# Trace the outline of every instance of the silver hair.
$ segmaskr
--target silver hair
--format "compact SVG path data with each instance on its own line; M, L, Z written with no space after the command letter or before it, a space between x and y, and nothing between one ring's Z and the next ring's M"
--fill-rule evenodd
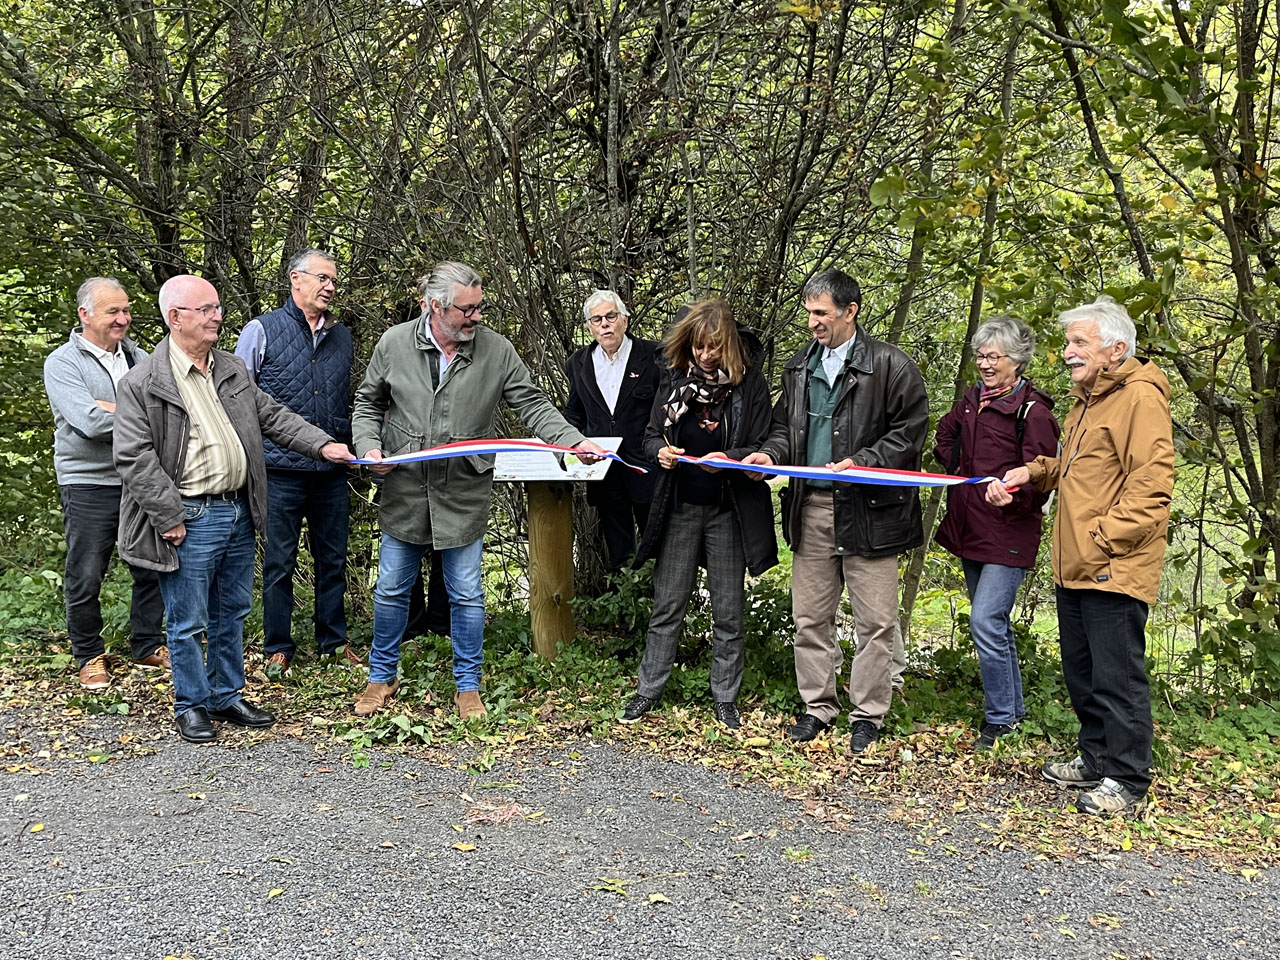
M625 319L629 317L629 311L619 294L611 290L596 289L583 305L583 320L590 320L591 311L606 303L612 303L621 317Z
M1036 343L1036 336L1033 330L1022 321L1007 315L997 315L982 323L976 331L971 341L971 347L975 353L980 352L985 345L997 345L1015 364L1020 376L1034 355Z
M1136 328L1125 307L1103 293L1093 302L1060 313L1059 321L1065 331L1073 324L1082 322L1096 324L1104 347L1109 347L1121 341L1127 346L1122 360L1135 356Z
M295 253L290 260L288 266L288 272L303 271L311 258L318 257L336 263L335 257L329 252L323 249L314 247L309 247Z
M124 293L124 288L115 277L89 277L79 287L76 295L78 308L82 308L91 316L94 311L94 303L99 292L105 289L117 291Z
M463 263L451 261L444 261L435 265L430 272L419 280L420 299L424 302L424 314L429 312L431 300L436 300L444 309L454 304L455 286L461 286L471 288L481 285L482 279L474 269Z
M170 278L164 282L158 293L158 307L163 321L167 328L170 324L169 317L169 310L175 306L177 297L176 290L179 284L187 275L179 275Z

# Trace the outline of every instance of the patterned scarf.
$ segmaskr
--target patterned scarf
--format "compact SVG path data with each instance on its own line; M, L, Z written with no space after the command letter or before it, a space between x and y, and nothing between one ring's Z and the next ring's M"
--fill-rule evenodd
M979 413L993 402L1006 396L1010 395L1020 389L1025 381L1022 377L1003 387L990 390L981 390L978 409Z
M674 380L671 393L664 406L666 413L664 427L671 427L683 417L693 402L710 407L724 402L732 386L727 371L718 368L714 373L707 373L692 362L683 374Z

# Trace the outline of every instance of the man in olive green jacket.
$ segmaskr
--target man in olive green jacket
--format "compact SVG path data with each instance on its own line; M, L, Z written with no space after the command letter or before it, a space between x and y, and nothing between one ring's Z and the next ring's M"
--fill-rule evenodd
M1074 404L1063 424L1061 453L1009 470L1001 482L988 484L987 501L1001 506L1012 498L1005 487L1032 484L1041 491L1057 490L1060 494L1052 550L1063 674L1080 724L1078 757L1068 762L1046 762L1042 775L1055 783L1088 790L1075 800L1078 811L1112 815L1136 806L1151 784L1153 727L1144 657L1148 605L1156 600L1164 558L1175 464L1168 380L1151 361L1133 356L1136 329L1125 308L1106 296L1060 315L1067 336L1062 358L1072 372Z
M376 346L353 407L353 438L358 456L374 460L458 441L493 438L497 406L504 401L543 441L580 448L591 462L603 451L568 423L534 381L509 340L479 325L485 305L479 275L465 264L444 261L420 282L423 316L389 329ZM385 707L397 691L400 641L406 628L409 592L427 549L439 550L450 604L457 708L464 719L486 713L478 693L483 659L484 599L480 560L492 493L493 456L460 457L371 469L384 476L379 515L382 530L368 686L356 703L356 714L370 715Z

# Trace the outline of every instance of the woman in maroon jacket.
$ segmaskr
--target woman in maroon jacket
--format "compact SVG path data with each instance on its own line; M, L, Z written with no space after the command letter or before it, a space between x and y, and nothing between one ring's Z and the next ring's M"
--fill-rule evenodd
M965 485L949 488L947 513L937 532L935 541L961 559L971 603L970 626L980 666L985 696L985 715L976 749L989 750L999 737L1012 733L1024 712L1019 662L1010 616L1019 586L1037 557L1046 495L1028 485L1014 494L1013 502L1002 508L986 503L983 485ZM952 475L1001 477L1009 467L1022 465L1042 454L1051 456L1057 453L1059 426L1052 414L1053 400L1022 375L1035 350L1035 334L1024 322L999 315L980 325L972 341L981 382L970 388L937 427L935 454Z

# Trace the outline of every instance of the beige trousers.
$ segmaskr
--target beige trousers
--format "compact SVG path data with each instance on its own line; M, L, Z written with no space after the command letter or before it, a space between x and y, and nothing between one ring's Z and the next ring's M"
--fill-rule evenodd
M836 636L835 619L846 583L858 639L849 679L852 718L870 720L879 728L891 702L895 642L899 643L898 617L898 557L866 558L838 553L834 539L835 517L831 491L810 491L802 508L800 548L793 556L792 611L796 629L794 652L798 691L809 713L830 724L841 712L836 680L843 665L843 654Z

